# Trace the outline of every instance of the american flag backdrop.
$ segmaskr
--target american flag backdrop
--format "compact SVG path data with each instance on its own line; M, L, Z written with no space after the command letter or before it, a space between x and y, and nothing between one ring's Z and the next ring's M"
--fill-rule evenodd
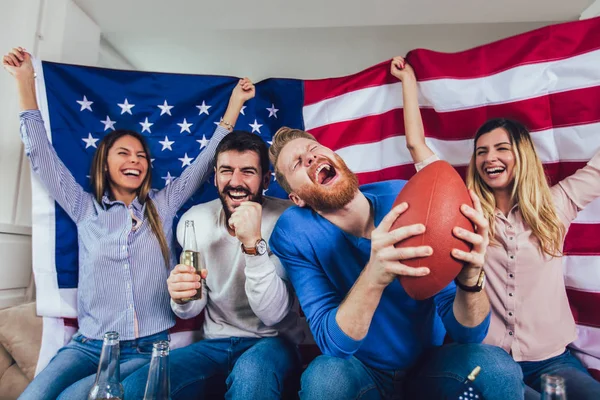
M420 85L420 102L428 145L442 158L454 165L463 175L472 151L471 137L485 120L495 117L507 117L520 120L529 127L550 181L555 183L584 165L600 147L600 18L550 26L459 53L448 54L419 49L409 53L408 60L414 67ZM89 165L98 140L112 129L125 128L140 131L149 142L152 154L154 188L161 188L180 173L202 150L223 113L237 78L122 71L40 62L37 66L39 99L50 138L59 155L81 185L89 188ZM256 97L247 103L235 127L256 133L268 142L280 126L304 128L314 134L321 143L334 149L358 175L361 183L411 177L415 170L405 145L401 85L389 72L389 60L351 76L317 80L269 79L256 84ZM73 331L65 328L63 318L76 318L77 248L75 226L34 178L33 221L34 268L38 293L38 312L46 318L39 369ZM578 327L579 338L572 346L588 368L600 378L600 303L600 199L582 211L569 229L564 248L565 279L572 308ZM183 208L217 197L215 188L209 180ZM173 335L184 343L198 327L193 323L177 324ZM273 181L266 194L285 198L283 190Z

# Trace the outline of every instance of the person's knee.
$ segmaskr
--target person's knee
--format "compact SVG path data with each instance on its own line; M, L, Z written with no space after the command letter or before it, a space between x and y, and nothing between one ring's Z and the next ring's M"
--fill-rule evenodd
M512 357L505 351L499 347L483 344L470 345L469 353L471 358L480 362L481 372L477 379L478 383L482 383L488 380L501 381L503 384L513 386L522 386L523 378L522 370L518 363L514 361Z
M481 357L481 359L486 361L486 366L491 373L502 373L522 380L523 376L522 371L517 362L515 362L511 355L501 348L496 346L482 344L478 344L475 353L475 357Z
M255 381L260 382L261 380L270 379L270 377L275 376L279 372L272 363L268 362L268 360L256 357L246 357L238 359L232 371L232 375L234 375L235 379L239 379L245 381Z
M320 356L313 360L310 364L301 377L301 387L300 398L305 399L343 399L354 398L360 391L370 389L360 387L360 383L355 374L355 368L349 360L328 356Z

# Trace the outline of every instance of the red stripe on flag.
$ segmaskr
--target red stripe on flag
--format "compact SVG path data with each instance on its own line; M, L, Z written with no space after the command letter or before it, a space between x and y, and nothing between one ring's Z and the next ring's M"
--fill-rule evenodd
M600 17L587 20L569 22L545 27L461 52L455 53L444 53L421 49L411 51L408 56L408 60L417 72L418 80L429 80L443 78L471 79L490 75L510 69L520 65L524 65L568 58L589 52L600 48L598 40L600 36Z
M588 371L592 377L598 381L600 381L600 370L594 369L588 369Z
M397 83L398 79L393 76L389 73L389 66L390 60L382 62L356 74L348 76L336 78L330 78L315 80L304 80L304 106L309 105L350 92L366 88L378 86L391 83Z
M587 20L576 21L545 27L465 51L456 53L443 53L420 49L411 51L406 57L418 73L416 77L420 80L429 80L441 78L456 78L469 79L486 76L513 68L517 66L567 58L592 51L600 47L595 38L600 37L600 17ZM304 105L309 105L353 91L399 81L389 73L389 60L356 74L344 77L304 81L305 91Z
M532 132L554 128L600 122L600 107L594 106L600 103L600 86L587 88L552 94L510 103L492 105L450 112L440 113L430 108L420 108L426 137L444 140L463 140L473 138L476 131L488 119L500 117L514 119L524 123ZM331 124L315 128L310 131L320 143L335 150L351 145L375 142L394 136L404 135L405 131L402 109L396 109L380 114Z
M176 324L168 331L171 333L181 332L188 331L197 331L202 329L204 318L204 311L194 318L188 319L184 319L176 318Z
M567 293L571 310L574 318L577 324L595 327L600 327L600 314L597 307L600 302L600 293L590 292L567 288Z
M563 249L565 255L575 255L596 256L600 255L600 224L588 224L574 223L570 225L565 241Z
M79 328L78 324L78 320L75 318L64 318L63 321L64 325L67 326L77 329Z

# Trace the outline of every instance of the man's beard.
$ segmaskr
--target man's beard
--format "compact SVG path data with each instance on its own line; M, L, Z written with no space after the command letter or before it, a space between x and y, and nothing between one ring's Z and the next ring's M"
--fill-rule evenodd
M342 208L348 204L354 197L359 188L358 180L356 176L347 166L341 157L336 154L335 161L326 158L335 169L337 174L340 175L337 180L331 188L321 185L316 182L312 184L306 184L295 191L299 198L303 200L309 207L316 211L334 211Z
M231 200L228 195L228 191L242 191L246 192L249 197L246 201L250 201L255 202L262 204L263 200L263 195L262 190L260 187L257 193L251 193L246 187L240 186L235 187L227 185L222 191L219 191L219 197L221 201L223 209L225 214L226 220L229 220L234 210L230 210L227 201L227 199Z

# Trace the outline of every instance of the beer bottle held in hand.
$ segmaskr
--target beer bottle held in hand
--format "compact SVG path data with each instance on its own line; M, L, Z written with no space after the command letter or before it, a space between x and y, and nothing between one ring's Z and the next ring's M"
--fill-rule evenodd
M169 358L169 341L159 341L153 344L153 348L152 357L149 370L148 378L145 390L144 400L170 400L170 381Z
M566 391L566 386L564 378L556 375L543 374L541 378L541 400L567 400Z
M104 336L100 359L95 382L88 395L88 400L105 399L118 399L122 400L124 397L124 390L120 380L120 357L119 334L116 332L107 332Z
M184 265L193 267L197 275L200 275L200 272L203 267L203 262L201 259L200 254L197 250L197 245L195 232L194 221L186 220L185 225L183 244L183 250L180 257L180 263ZM200 299L202 297L203 279L200 279L200 288L198 288L195 295L189 298L182 299L182 301L187 302Z

